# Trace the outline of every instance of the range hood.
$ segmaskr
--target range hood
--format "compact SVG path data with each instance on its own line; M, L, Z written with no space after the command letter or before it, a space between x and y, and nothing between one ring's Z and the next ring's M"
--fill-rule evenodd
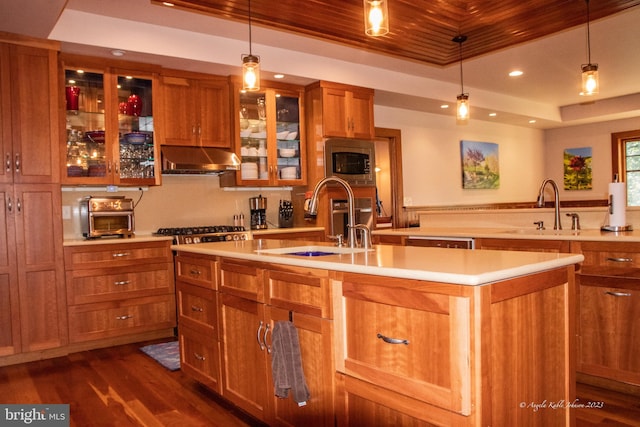
M240 167L240 159L235 153L223 149L207 147L172 146L161 145L162 167L162 174L209 174L216 175L228 171L238 170Z

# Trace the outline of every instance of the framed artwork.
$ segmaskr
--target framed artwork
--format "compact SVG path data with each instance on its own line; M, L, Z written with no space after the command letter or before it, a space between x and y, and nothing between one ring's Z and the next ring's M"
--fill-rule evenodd
M464 189L495 189L499 188L499 155L498 144L494 143L469 141L461 140L462 183Z
M569 148L564 150L563 162L564 168L564 190L588 190L592 189L592 147L586 147L584 148Z

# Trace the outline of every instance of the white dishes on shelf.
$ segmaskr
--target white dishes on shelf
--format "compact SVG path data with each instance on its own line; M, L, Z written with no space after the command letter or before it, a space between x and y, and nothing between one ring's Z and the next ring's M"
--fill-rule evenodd
M276 135L278 140L294 140L298 137L298 132L296 131L284 131L280 132L276 132L278 133Z
M259 132L252 132L250 135L251 138L260 139L264 139L267 137L266 132L267 131L261 131Z
M258 179L259 174L258 173L258 164L256 163L242 163L241 166L241 175L242 179Z
M287 158L294 157L296 153L296 149L290 148L280 148L279 151L280 157Z
M241 130L240 133L241 138L246 138L250 137L251 133L251 129L243 129L245 130Z
M276 135L278 140L285 140L287 137L289 133L289 131L283 131L281 132L277 132L277 134Z
M286 140L295 140L297 136L298 132L289 132L286 138Z
M280 178L283 179L297 179L297 169L294 165L293 167L284 167L280 169Z

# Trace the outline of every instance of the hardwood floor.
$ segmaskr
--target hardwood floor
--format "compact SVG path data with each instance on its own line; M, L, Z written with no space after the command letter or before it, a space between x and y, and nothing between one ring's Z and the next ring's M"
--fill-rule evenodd
M263 425L221 399L204 387L183 375L180 370L171 373L138 349L148 342L82 352L63 357L17 365L0 367L0 402L5 404L12 403L70 403L71 426L85 427L90 426L177 426L184 427L201 426L250 427ZM610 391L578 383L577 394L580 402L603 402L602 409L586 408L576 410L577 427L616 426L623 427L640 426L640 397Z
M263 425L224 402L203 386L183 375L180 370L172 372L166 369L138 349L144 344L127 345L78 353L63 357L0 368L0 403L70 403L71 426L177 426L184 427L199 426L242 427Z

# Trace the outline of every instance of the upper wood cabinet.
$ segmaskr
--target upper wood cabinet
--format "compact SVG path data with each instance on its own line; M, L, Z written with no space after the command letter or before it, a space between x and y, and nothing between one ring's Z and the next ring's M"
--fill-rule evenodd
M0 147L2 158L2 166L0 170L0 182L11 183L55 183L59 181L58 152L59 123L58 118L59 105L57 71L57 51L30 46L4 43L0 34Z
M161 85L161 115L165 125L161 141L161 145L201 146L225 148L231 148L229 83L227 78L174 71L164 72L160 79Z
M61 146L62 166L62 182L66 184L123 185L159 185L160 181L159 151L156 128L160 121L153 118L157 109L158 96L154 96L157 86L157 75L151 66L121 62L106 63L103 59L68 55L63 55L65 109L66 113L66 142Z
M321 81L307 87L307 91L314 100L319 99L321 107L321 117L315 117L319 120L314 123L322 123L322 132L324 137L341 137L371 140L375 137L373 113L373 104L374 90Z
M263 81L261 90L256 92L244 92L240 81L232 78L233 92L233 130L234 150L242 160L241 169L235 174L227 174L221 177L221 186L239 185L266 186L297 186L305 184L307 175L304 115L304 88L296 86Z

